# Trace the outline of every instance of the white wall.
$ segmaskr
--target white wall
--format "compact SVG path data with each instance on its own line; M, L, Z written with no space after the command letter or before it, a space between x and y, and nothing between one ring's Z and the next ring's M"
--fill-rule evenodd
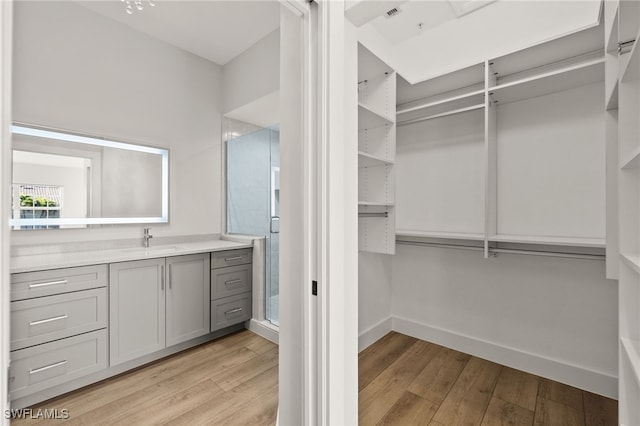
M484 110L477 110L397 127L396 190L397 229L447 232L484 233Z
M605 238L605 136L603 108L604 83L600 82L578 88L497 107L497 229L499 234Z
M387 63L412 84L436 76L482 62L485 58L494 58L547 40L592 26L598 22L601 5L601 0L553 1L531 0L498 0L496 3L454 20L449 21L404 42L393 45L386 40L370 25L360 27L358 36L362 43Z
M393 294L392 309L394 329L412 335L523 370L537 374L615 398L617 391L617 284L605 279L605 261L566 259L537 256L501 254L496 258L483 259L482 252L397 245L397 255L393 259Z
M280 31L279 28L257 42L248 49L224 65L222 72L224 82L223 93L223 112L227 113L253 102L278 90L280 86Z
M358 259L358 318L359 350L362 350L377 340L391 330L391 308L393 275L392 274L392 262L394 256L381 254L360 252Z
M221 123L221 68L213 63L137 32L121 24L103 17L73 2L18 2L15 8L13 106L14 120L170 148L170 224L153 226L155 236L216 233L220 232L221 193L220 154ZM12 244L43 243L141 237L141 226L108 226L101 229L27 232L13 232Z

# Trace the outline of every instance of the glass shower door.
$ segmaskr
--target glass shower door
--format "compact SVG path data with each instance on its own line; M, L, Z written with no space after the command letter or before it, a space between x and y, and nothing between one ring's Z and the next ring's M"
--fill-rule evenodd
M227 141L227 232L262 236L266 238L265 257L265 298L264 303L266 319L275 325L279 324L278 308L279 292L278 280L279 244L279 133L278 129L262 129Z

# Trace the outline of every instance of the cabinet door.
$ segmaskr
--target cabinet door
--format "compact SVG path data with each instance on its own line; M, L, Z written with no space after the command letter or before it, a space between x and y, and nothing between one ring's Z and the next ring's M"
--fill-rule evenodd
M110 264L109 289L110 304L109 311L110 365L116 365L154 352L165 348L165 259L161 258Z
M166 273L167 291L166 305L167 325L167 347L209 333L210 322L209 293L210 258L208 254L201 254L171 257L166 259L167 269Z

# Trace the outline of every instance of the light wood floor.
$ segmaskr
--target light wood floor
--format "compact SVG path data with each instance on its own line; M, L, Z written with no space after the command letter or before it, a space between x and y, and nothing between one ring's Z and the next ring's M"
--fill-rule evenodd
M392 332L359 355L359 413L361 426L378 424L447 426L452 425L559 425L617 425L617 402L555 382L505 367L433 344ZM50 424L87 425L125 424L130 425L164 424L215 425L274 425L278 400L278 350L276 345L248 331L242 331L39 405L32 408L69 409L69 421L49 421ZM33 425L39 422L30 420L13 423Z
M68 409L70 417L68 421L50 420L46 424L59 425L154 425L158 424L211 425L275 425L278 397L278 349L276 345L246 330L188 350L124 374L71 393L31 408ZM40 422L29 420L15 423L32 425Z
M446 426L453 425L556 425L560 426L583 425L617 425L617 402L565 385L506 367L433 344L392 332L362 352L359 357L359 417L361 425L385 424Z

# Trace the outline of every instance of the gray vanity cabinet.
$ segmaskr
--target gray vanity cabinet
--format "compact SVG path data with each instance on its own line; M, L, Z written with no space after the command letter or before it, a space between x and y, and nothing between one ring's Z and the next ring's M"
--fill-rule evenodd
M209 282L210 258L208 253L116 263L110 264L110 365L116 365L161 350L165 348L209 333Z
M210 315L209 302L209 285L210 257L208 253L171 257L166 259L166 280L167 284L166 303L166 344L169 346L208 334L210 330L209 319Z
M216 252L211 254L211 331L220 330L235 324L251 319L252 311L251 307L252 301L252 249L247 249Z
M110 316L109 321L110 365L116 365L160 350L165 348L165 258L115 263L110 264L109 283Z
M107 369L107 269L106 264L11 274L11 365L9 377L9 391L13 400L29 396L59 386L66 386L73 381Z

